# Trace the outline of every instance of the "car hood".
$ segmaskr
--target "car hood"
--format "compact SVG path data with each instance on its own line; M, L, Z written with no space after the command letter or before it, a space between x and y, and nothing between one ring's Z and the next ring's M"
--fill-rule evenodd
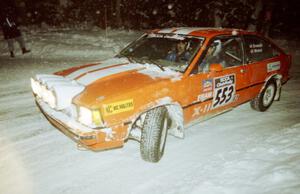
M150 64L124 63L119 64L115 64L111 66L93 72L88 75L84 75L75 80L79 83L85 85L85 90L78 95L74 100L74 103L90 107L103 101L111 100L125 94L128 95L128 93L132 92L138 89L144 88L162 81L174 81L178 79L182 75L179 73L166 68L164 72L158 67L156 65Z
M126 58L112 58L114 59L107 60L100 63L92 64L73 68L56 73L56 75L60 76L67 80L74 86L74 82L76 86L84 89L72 90L72 93L68 92L65 82L62 86L57 85L55 89L58 103L64 101L69 103L60 107L65 108L73 101L76 104L93 108L93 106L104 101L115 98L126 93L126 94L138 89L152 85L162 81L175 81L181 78L182 74L169 69L170 68L165 68L165 72L157 66L153 64L148 64L130 63Z

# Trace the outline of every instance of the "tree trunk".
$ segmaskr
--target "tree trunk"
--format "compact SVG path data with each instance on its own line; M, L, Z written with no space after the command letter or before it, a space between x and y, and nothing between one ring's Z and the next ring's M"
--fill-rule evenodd
M121 0L116 0L116 6L115 4L116 8L116 23L117 27L121 27Z
M251 21L249 25L248 26L248 30L251 31L257 31L258 17L259 19L260 12L261 12L263 8L263 4L262 0L258 0L255 5L255 9L253 14L251 16Z
M222 19L220 15L220 10L219 9L215 9L214 12L214 27L222 27Z
M67 7L68 3L68 0L59 0L59 5L62 7Z

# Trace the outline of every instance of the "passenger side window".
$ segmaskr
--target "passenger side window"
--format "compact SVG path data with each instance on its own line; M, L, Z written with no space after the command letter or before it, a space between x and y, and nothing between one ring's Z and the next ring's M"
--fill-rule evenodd
M243 59L242 42L240 37L232 36L228 37L219 37L214 40L209 46L206 52L205 56L201 62L198 67L198 72L208 72L211 64L220 64L224 67L222 68L227 68L242 65L243 63Z
M275 57L279 55L280 53L280 51L272 46L272 44L265 40L258 37L252 36L245 36L245 44L246 62L248 63L252 63Z

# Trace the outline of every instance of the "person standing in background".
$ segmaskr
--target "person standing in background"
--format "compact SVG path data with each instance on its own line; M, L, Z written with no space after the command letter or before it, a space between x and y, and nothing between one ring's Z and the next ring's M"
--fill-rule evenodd
M16 41L19 43L20 47L22 50L22 54L28 53L31 51L27 49L26 48L25 42L20 30L19 30L16 18L17 18L17 14L15 6L11 1L2 1L0 4L0 25L3 32L4 38L7 42L8 44L8 48L10 53L10 57L15 57L14 50L14 41Z

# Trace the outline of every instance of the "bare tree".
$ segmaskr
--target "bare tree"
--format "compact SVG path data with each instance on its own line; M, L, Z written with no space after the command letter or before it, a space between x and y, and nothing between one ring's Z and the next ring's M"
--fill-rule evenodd
M263 6L263 0L211 0L206 6L210 11L211 9L211 14L209 18L211 18L211 24L215 27L241 28L245 29L246 28L255 31L257 30L257 25Z
M67 7L68 3L69 3L68 0L59 0L59 5L63 7Z
M217 8L214 10L214 27L222 27L223 19L221 16L221 10Z
M122 22L121 17L121 6L122 0L116 0L115 8L116 12L116 23L117 27L121 27Z
M251 16L251 22L249 24L247 29L251 31L257 31L257 27L258 21L259 16L263 8L263 4L262 0L257 0L256 5L255 3L255 8L253 14Z

